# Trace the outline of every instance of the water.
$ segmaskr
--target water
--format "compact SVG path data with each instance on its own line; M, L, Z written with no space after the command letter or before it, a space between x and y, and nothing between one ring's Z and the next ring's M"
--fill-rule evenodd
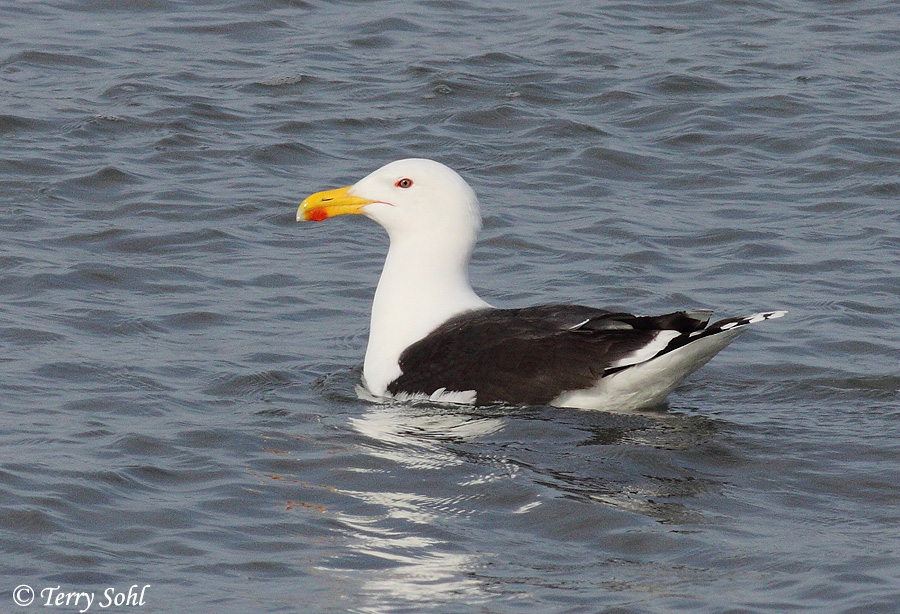
M201 2L48 0L0 6L0 498L0 603L11 612L14 588L26 583L38 594L30 609L59 593L93 592L92 611L269 612L895 612L900 599L900 428L897 309L900 299L900 15L891 3L809 1L544 3L243 1ZM386 161L412 155L436 158L458 169L479 193L485 212L485 232L472 265L473 282L487 300L502 307L567 300L646 313L707 306L723 316L783 307L790 316L755 327L677 390L661 410L628 416L537 407L512 410L379 405L356 399L371 296L387 243L380 228L359 217L296 226L295 207L311 191L348 184ZM146 588L144 605L100 605L135 585Z

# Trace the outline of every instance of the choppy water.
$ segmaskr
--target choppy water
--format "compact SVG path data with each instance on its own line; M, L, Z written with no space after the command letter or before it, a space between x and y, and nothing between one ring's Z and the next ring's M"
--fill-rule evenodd
M0 5L0 567L2 611L34 611L12 605L16 586L97 593L91 611L100 611L104 590L147 585L144 606L112 606L105 611L253 612L896 612L900 598L900 334L900 12L888 1L538 3L245 1L207 2L46 0ZM486 229L473 263L473 282L488 300L503 307L564 300L647 312L707 306L724 315L785 307L790 317L754 328L673 394L666 409L636 416L535 407L511 411L376 405L355 398L371 296L387 243L380 229L361 217L299 227L292 221L299 200L312 191L347 184L387 161L412 155L436 158L458 169L482 196Z

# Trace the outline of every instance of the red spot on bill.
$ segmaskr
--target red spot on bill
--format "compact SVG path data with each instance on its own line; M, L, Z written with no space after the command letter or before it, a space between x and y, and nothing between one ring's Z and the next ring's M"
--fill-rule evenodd
M307 212L305 216L307 220L312 221L319 222L325 220L328 216L328 212L324 209L314 209L308 212Z

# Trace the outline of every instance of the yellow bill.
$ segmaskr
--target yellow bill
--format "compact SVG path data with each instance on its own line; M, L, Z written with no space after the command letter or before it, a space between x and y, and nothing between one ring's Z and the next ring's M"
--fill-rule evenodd
M375 201L346 194L351 186L314 193L302 202L297 211L296 220L321 221L333 216L349 214L361 214L363 207Z

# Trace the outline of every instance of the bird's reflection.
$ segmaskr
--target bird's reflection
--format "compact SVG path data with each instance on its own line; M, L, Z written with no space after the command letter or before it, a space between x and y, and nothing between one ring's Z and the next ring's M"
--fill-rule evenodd
M375 406L362 415L349 420L351 426L366 439L362 445L373 455L392 460L406 467L429 468L439 469L443 467L468 462L451 444L475 441L479 438L496 433L503 429L506 420L496 417L484 417L454 408L420 406L396 403Z
M424 599L443 604L464 593L469 604L489 595L491 582L478 571L503 552L484 552L485 535L479 537L480 550L463 546L469 535L459 527L470 527L474 534L497 517L515 517L527 526L529 517L553 499L567 499L611 510L600 514L635 514L665 524L702 524L702 515L689 506L692 496L720 488L719 482L684 458L698 450L707 455L720 429L713 419L664 411L622 415L543 408L470 407L421 404L384 403L364 405L364 412L347 420L356 435L355 448L363 454L366 479L354 481L354 488L341 487L341 492L363 504L364 512L337 514L357 562L333 560L332 570L366 568L363 591L379 598L379 602L407 597L422 605Z

